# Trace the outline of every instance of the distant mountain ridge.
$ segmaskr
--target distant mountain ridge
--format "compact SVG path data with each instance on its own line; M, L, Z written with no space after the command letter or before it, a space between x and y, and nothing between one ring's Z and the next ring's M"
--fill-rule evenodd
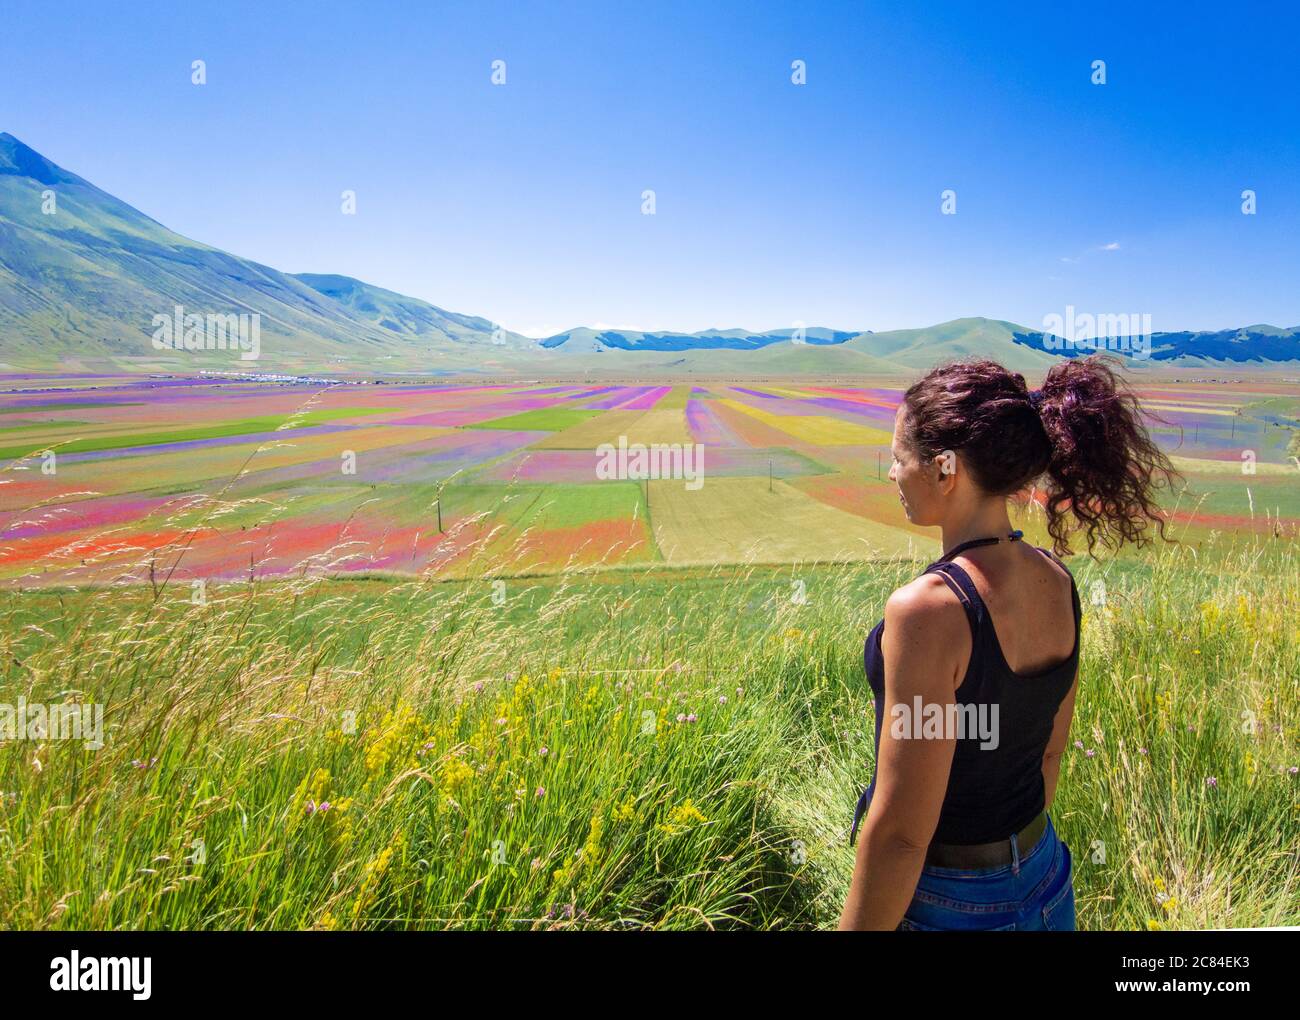
M14 366L97 365L174 370L199 367L193 352L160 350L151 341L152 320L176 308L219 316L257 313L261 322L261 363L241 363L244 369L297 367L359 371L562 373L599 370L817 374L871 374L911 372L957 357L988 356L1024 373L1045 370L1059 358L1089 351L1061 348L1054 337L1005 320L972 317L921 328L880 332L793 327L762 332L717 328L691 333L577 327L537 341L504 329L487 318L459 313L337 273L286 273L183 237L8 135L0 132L0 363ZM1233 330L1155 333L1150 340L1150 362L1178 365L1262 367L1300 362L1300 329L1255 325Z
M1218 331L1153 332L1149 338L1116 337L1067 343L1064 338L1006 321L973 316L922 328L881 332L849 332L821 328L805 330L802 342L810 346L835 346L871 356L899 368L922 369L942 359L986 355L1020 371L1047 367L1059 357L1083 356L1099 349L1136 360L1208 367L1218 364L1262 365L1300 361L1300 327L1283 328L1261 325ZM793 328L756 334L738 330L708 330L690 334L578 328L539 341L544 349L583 354L615 351L759 350L775 344L798 345Z
M666 332L646 332L630 330L598 330L582 327L540 340L540 346L547 350L562 349L566 351L600 352L607 350L642 351L675 351L709 349L734 350L753 350L784 341L817 345L828 345L842 343L860 334L854 332L838 331L818 327L803 329L793 327L756 334L737 329L727 330L710 329L692 333Z
M1229 363L1250 364L1277 363L1300 360L1300 326L1283 329L1267 325L1255 325L1231 330L1201 331L1152 332L1145 356L1151 361L1208 365ZM1012 339L1015 343L1043 349L1049 338L1040 332L1015 332ZM1091 354L1091 345L1083 344L1077 347L1061 344L1057 353L1067 357ZM1096 349L1105 349L1106 344L1098 344Z

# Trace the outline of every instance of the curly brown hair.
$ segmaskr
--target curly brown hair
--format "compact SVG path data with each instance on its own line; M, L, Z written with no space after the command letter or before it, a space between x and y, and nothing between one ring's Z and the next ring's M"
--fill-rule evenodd
M1082 529L1091 555L1096 545L1117 550L1125 541L1141 546L1151 543L1148 527L1154 521L1163 540L1172 541L1165 535L1166 519L1155 504L1155 490L1182 478L1146 431L1137 397L1112 365L1120 364L1113 356L1096 354L1062 361L1049 370L1039 391L1031 394L1023 377L986 358L958 361L934 369L905 392L903 442L926 459L949 449L960 454L977 486L993 495L1012 496L1041 481L1046 491L1047 528L1058 556L1070 553L1068 533Z

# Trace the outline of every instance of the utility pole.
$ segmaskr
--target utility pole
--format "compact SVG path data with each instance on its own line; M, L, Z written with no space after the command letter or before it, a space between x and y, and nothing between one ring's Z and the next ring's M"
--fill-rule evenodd
M443 529L441 513L441 500L440 497L436 500L437 519L437 523L439 534L443 533Z

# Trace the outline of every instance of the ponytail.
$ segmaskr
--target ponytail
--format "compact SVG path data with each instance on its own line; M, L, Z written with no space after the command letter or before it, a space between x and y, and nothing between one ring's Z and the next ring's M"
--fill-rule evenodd
M1058 552L1068 552L1068 514L1085 534L1090 555L1097 545L1117 550L1125 541L1143 547L1152 541L1148 528L1154 522L1162 540L1166 540L1166 519L1155 504L1155 489L1180 477L1146 430L1137 396L1111 366L1117 359L1097 354L1060 362L1048 371L1038 395L1038 412L1052 451L1046 471L1048 493L1045 505L1049 533Z

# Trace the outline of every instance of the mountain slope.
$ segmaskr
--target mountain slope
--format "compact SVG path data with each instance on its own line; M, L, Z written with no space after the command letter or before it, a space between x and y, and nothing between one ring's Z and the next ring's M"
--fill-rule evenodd
M1018 343L1014 337L1029 333L1025 328L1005 321L974 317L958 319L924 328L862 334L847 342L845 346L876 357L909 371L927 369L943 362L972 356L989 357L1018 372L1044 372L1057 358L1045 350Z
M401 299L411 306L422 305L417 326L391 330L365 308L344 303L296 277L185 238L35 152L9 134L0 134L0 347L4 360L49 362L71 358L145 359L195 367L229 363L231 355L224 351L182 352L155 350L153 315L171 315L176 305L197 314L259 313L261 320L261 362L271 365L344 363L373 366L376 359L400 359L431 365L442 359L468 365L482 359L463 350L463 341L491 344L493 328L484 320L447 313L414 299ZM522 347L525 339L509 334L512 344Z
M314 290L345 307L353 318L402 337L420 340L448 341L461 344L492 344L520 350L534 350L538 342L503 329L486 319L447 311L422 300L404 295L342 275L299 273L292 276Z

